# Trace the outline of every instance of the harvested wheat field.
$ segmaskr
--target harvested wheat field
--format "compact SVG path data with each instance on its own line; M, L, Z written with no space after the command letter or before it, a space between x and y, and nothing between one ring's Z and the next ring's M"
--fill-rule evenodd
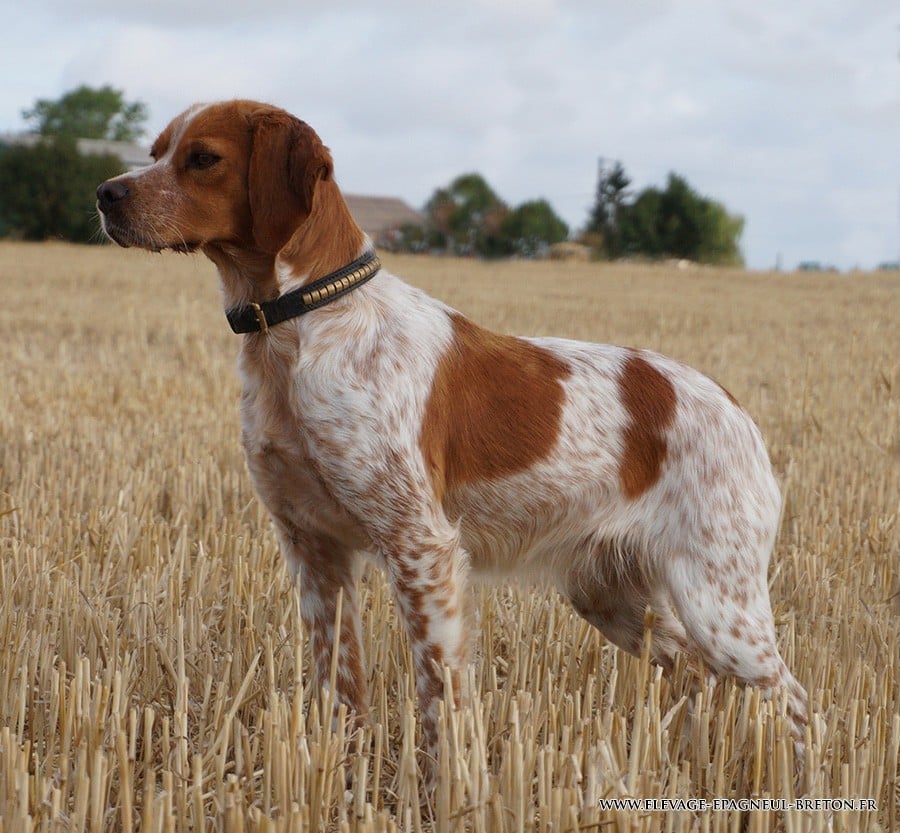
M373 704L372 727L354 736L322 719L322 695L308 686L306 647L295 596L267 517L252 493L239 444L237 344L222 315L214 269L205 259L115 249L5 243L0 255L0 831L606 831L899 830L900 558L897 517L900 495L900 275L800 275L581 263L486 263L389 256L387 266L488 326L506 332L559 335L654 348L698 367L726 385L761 425L786 497L782 525L769 573L782 655L811 695L808 753L798 780L787 730L773 705L727 682L692 695L690 672L679 666L671 678L611 647L552 593L502 587L476 591L482 629L469 704L447 714L437 790L429 796L417 781L412 664L383 579L373 572L364 579L364 634ZM643 800L632 806L605 803L623 797Z

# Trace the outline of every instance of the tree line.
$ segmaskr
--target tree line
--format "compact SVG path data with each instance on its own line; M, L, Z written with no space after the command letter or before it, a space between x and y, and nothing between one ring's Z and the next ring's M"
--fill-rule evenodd
M600 166L594 204L584 227L574 238L589 248L597 258L612 260L627 258L663 259L673 258L726 265L743 265L739 244L744 222L742 217L730 214L721 203L698 194L682 176L671 173L664 188L648 187L634 194L629 188L631 181L620 162ZM569 238L569 229L544 198L529 201L510 209L495 193L480 174L469 173L436 190L424 207L425 227L409 226L402 229L395 247L409 251L427 251L486 257L540 256L554 244Z
M31 240L56 239L86 242L99 240L94 204L96 184L125 170L118 156L79 153L77 139L105 139L135 143L142 135L148 111L143 103L126 101L123 92L108 86L97 88L82 86L55 100L40 100L22 114L37 136L33 144L0 145L0 236ZM742 264L739 242L744 218L730 214L720 202L699 195L682 176L671 173L664 188L650 187L635 192L621 162L600 165L594 201L584 226L573 238L589 247L596 257L613 260L625 257L675 258L722 264ZM424 207L425 224L404 226L390 243L394 249L417 252L438 252L487 258L543 256L553 244L570 239L570 230L545 198L532 200L510 207L478 173L468 173L435 190Z
M103 139L130 142L136 141L142 133L147 111L142 103L125 101L123 93L108 86L96 89L82 86L55 100L38 100L30 110L23 111L23 116L37 136L33 144L0 144L0 236L29 240L61 239L77 242L99 241L95 204L95 191L99 183L126 170L122 160L114 154L83 154L78 149L78 139Z
M619 161L609 164L601 162L595 199L583 236L608 259L627 257L643 257L651 259L674 258L725 265L743 265L739 242L745 224L742 216L730 214L722 203L699 195L682 176L670 172L665 188L648 187L635 194L629 188L631 181Z
M423 226L409 225L403 227L394 243L394 248L417 252L441 252L464 256L492 258L515 256L536 257L552 244L567 239L569 232L567 224L559 218L545 199L529 200L512 209L499 197L479 173L469 173L457 177L447 186L436 189L424 207L425 222Z

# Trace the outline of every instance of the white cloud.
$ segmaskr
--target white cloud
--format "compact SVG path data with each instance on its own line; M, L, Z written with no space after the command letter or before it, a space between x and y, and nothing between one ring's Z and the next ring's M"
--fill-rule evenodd
M599 155L621 159L639 187L662 183L669 169L683 173L693 185L746 217L745 250L752 266L769 266L780 250L787 265L802 259L869 265L898 256L897 203L900 162L895 148L900 130L900 13L894 0L802 0L786 5L778 0L639 0L464 0L452 6L393 0L375 5L358 0L263 0L254 4L229 0L123 0L113 5L97 0L35 0L24 10L9 0L0 0L8 25L0 37L0 70L9 81L0 91L0 130L21 128L20 111L39 97L55 97L80 83L111 83L150 105L152 132L193 101L246 95L280 104L311 123L335 152L338 178L349 191L396 193L418 204L461 171L480 170L509 203L545 195L573 227L583 224L591 201Z

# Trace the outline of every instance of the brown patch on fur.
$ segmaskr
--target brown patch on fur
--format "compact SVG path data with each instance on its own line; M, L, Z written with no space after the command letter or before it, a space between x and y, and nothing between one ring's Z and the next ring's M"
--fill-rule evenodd
M295 274L307 274L307 284L345 266L360 255L364 244L364 235L352 217L344 199L334 181L329 178L316 183L311 213L295 231L292 237L279 254L279 258L290 265Z
M330 153L314 130L306 123L281 110L262 110L249 117L253 128L253 150L249 166L248 190L253 220L253 234L262 249L279 255L280 259L290 264L297 275L306 273L308 283L338 269L355 259L363 246L364 236L352 217L344 199L333 179L333 163Z
M437 368L424 414L419 444L438 499L442 500L446 492L457 486L481 480L491 480L519 472L547 456L556 444L561 430L564 394L561 382L572 372L566 363L546 350L521 339L492 333L477 326L458 314L452 314L454 341Z
M278 253L310 214L317 182L330 177L333 167L330 155L315 132L307 124L285 112L272 109L253 112L247 119L252 128L252 152L250 156L247 188L253 223L253 235L258 247L272 254Z
M618 381L621 399L629 416L629 422L623 434L624 447L619 469L620 482L624 493L629 499L635 499L652 487L660 477L663 463L667 454L667 442L663 433L674 419L677 397L671 381L636 352L627 358Z

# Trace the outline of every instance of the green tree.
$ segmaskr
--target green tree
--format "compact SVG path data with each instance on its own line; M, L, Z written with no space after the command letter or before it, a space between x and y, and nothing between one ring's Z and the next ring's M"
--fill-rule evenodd
M84 155L79 153L74 138L63 136L44 138L32 147L21 145L5 147L0 155L0 233L26 240L41 240L53 238L84 242L98 239L98 224L95 207L95 190L99 182L123 172L123 163L116 156Z
M662 192L656 188L650 187L641 191L634 201L625 208L620 219L620 237L621 253L629 255L638 255L651 258L663 257L666 253L665 230L661 221L663 215L661 210Z
M424 206L424 211L426 218L426 238L430 247L438 249L449 249L451 245L453 218L457 206L448 188L438 188Z
M641 193L632 205L628 206L623 215L622 233L623 249L629 253L655 257L665 256L723 265L741 265L743 261L738 242L745 222L740 216L730 215L721 203L701 196L681 177L671 172L664 190L650 188Z
M614 259L623 255L623 247L621 225L623 212L626 208L630 198L629 188L631 181L620 162L616 161L610 166L601 160L599 170L595 201L585 231L598 237L602 253L609 259Z
M126 101L123 93L107 85L100 88L82 86L67 93L57 100L38 100L31 109L23 111L23 115L42 138L33 146L15 145L6 148L0 155L0 234L35 240L54 238L85 242L97 238L98 226L95 209L95 189L100 182L125 170L121 160L113 156L83 155L78 152L77 140L82 138L134 141L142 134L147 112L144 103Z
M501 229L508 210L506 206L480 174L470 173L457 177L448 187L437 189L426 204L425 211L431 232L429 241L433 246L446 249L456 254L469 255L476 254L487 257L503 255L503 246Z
M408 223L403 225L397 230L397 234L389 241L383 241L379 244L379 248L386 248L391 251L396 251L416 253L423 253L428 251L431 247L428 230L422 224Z
M38 99L30 110L23 110L23 118L33 126L35 132L45 135L68 136L74 138L104 139L131 142L138 140L143 133L147 114L146 106L141 101L125 102L124 93L107 85L96 89L83 85L67 93L57 100Z
M567 238L569 230L565 222L558 217L547 200L541 199L524 202L508 213L501 228L502 236L509 253L527 257L533 257L541 253L548 247Z
M742 266L744 262L739 243L746 222L742 216L730 214L722 204L712 200L704 200L704 214L702 222L704 232L696 256L697 262L712 263L722 265Z
M446 187L436 189L425 206L426 224L424 234L419 237L411 235L408 241L404 238L404 245L415 251L438 249L461 255L476 255L487 258L512 256L534 257L551 244L567 239L568 228L545 199L530 200L511 210L479 173L468 173L458 177Z

